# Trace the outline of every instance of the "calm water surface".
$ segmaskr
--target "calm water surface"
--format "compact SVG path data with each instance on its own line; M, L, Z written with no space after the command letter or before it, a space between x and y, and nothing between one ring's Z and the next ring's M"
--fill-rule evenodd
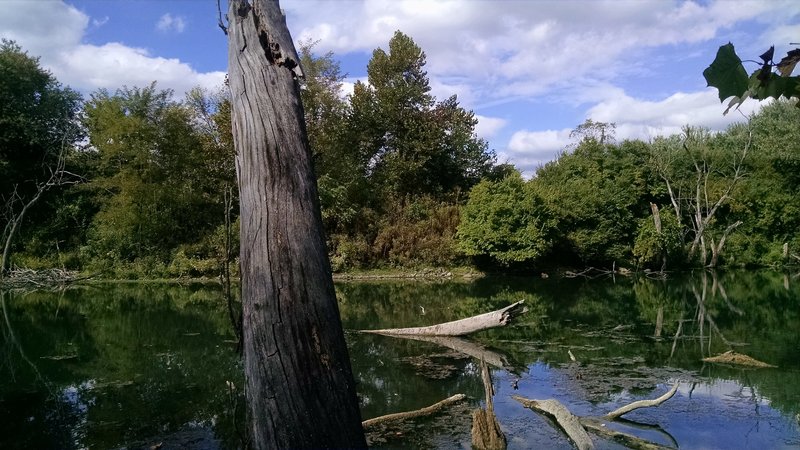
M619 429L656 442L683 449L800 448L800 278L771 272L713 274L700 272L664 281L631 278L575 279L492 278L469 282L418 282L338 283L337 290L364 418L424 407L457 393L465 393L470 401L443 416L422 420L373 440L375 448L470 448L471 410L481 406L485 397L478 360L452 348L479 349L490 364L495 387L495 411L510 448L573 448L549 420L521 407L510 396L558 399L578 415L602 415L630 401L662 395L675 382L681 382L677 395L659 407L633 411ZM162 448L240 448L243 408L241 396L242 374L220 289L215 286L144 284L101 284L60 292L2 293L0 372L0 448L62 449ZM424 325L460 318L501 307L524 298L530 311L512 327L481 332L465 340L440 344L356 333L360 329ZM702 358L732 349L779 367L768 369L753 369L703 363ZM596 437L597 448L622 448Z

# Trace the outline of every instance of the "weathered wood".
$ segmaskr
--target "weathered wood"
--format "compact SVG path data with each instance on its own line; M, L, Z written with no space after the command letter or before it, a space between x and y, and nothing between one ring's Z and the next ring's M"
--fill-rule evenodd
M627 413L640 408L658 406L673 396L678 389L679 383L675 384L668 392L656 399L636 401L617 409L602 417L579 417L574 415L561 403L554 399L542 400L533 400L518 396L511 396L525 407L552 417L579 449L592 448L592 443L585 431L589 430L602 437L620 442L632 449L657 450L670 449L670 447L642 439L630 434L608 428L606 422L615 420Z
M661 404L672 397L677 391L679 383L675 383L669 391L663 395L655 399L641 400L623 406L605 415L604 418L608 420L613 420L625 414L637 409L647 407L657 406Z
M481 372L485 393L486 409L474 409L471 436L473 449L486 450L504 450L507 446L506 439L501 429L493 409L493 397L495 393L489 369L485 361L481 361Z
M467 395L461 394L456 394L434 404L417 410L390 414L366 420L362 422L363 429L369 429L385 423L411 419L434 414L449 406L465 399Z
M366 448L353 377L343 333L324 239L316 185L304 122L304 116L296 77L300 74L295 49L277 0L230 0L229 5L229 80L232 104L232 129L236 152L236 165L240 196L244 365L251 444L253 448Z
M523 306L524 300L522 300L504 308L487 313L459 320L423 327L400 328L373 330L362 330L362 332L368 333L388 335L411 335L434 336L461 336L487 329L504 326L513 318L524 313L528 310Z
M556 400L552 399L542 400L534 400L515 395L511 397L520 403L525 407L552 417L577 447L580 450L586 450L595 448L588 434L581 424L579 418L571 413L565 406Z

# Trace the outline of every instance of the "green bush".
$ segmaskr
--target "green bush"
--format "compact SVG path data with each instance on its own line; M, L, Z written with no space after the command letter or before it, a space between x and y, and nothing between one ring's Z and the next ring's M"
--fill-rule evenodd
M497 182L485 180L481 182L472 189L467 203L463 208L457 234L458 248L468 256L487 256L501 265L507 266L513 263L533 262L549 251L552 245L552 234L555 225L550 212L539 195L533 190L532 185L523 181L519 173L515 173Z

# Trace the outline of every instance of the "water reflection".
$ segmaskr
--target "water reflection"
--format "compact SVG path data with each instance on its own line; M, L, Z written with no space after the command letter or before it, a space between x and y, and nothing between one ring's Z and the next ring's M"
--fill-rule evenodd
M457 393L465 393L471 401L446 415L419 421L375 446L391 448L470 448L471 411L486 404L479 358L491 365L495 395L493 409L510 448L572 448L553 424L509 399L513 393L530 398L556 398L578 415L601 415L626 402L662 394L675 379L683 382L677 395L660 407L631 413L636 421L659 425L671 438L637 429L638 436L669 444L672 438L683 448L779 448L800 445L800 386L797 381L800 370L800 291L795 279L775 273L695 273L662 281L643 278L592 279L484 279L473 282L422 283L418 282L340 283L336 286L364 419L424 407ZM62 292L2 293L2 351L0 362L0 448L144 448L161 443L163 448L240 448L242 372L221 291L216 286L145 284L104 284ZM355 330L435 324L497 309L524 298L530 311L513 326L482 332L465 339L413 340L363 334ZM732 349L779 367L775 369L753 369L702 363L702 358Z

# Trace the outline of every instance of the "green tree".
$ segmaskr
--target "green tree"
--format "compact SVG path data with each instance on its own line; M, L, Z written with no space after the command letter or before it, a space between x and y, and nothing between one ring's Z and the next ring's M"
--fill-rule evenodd
M0 272L5 271L12 244L26 216L38 218L37 222L45 222L49 217L46 209L36 210L37 203L45 192L54 187L75 183L79 178L73 172L72 162L73 144L82 138L82 131L77 122L80 110L81 97L77 92L63 87L50 72L40 67L38 59L30 56L13 42L3 39L0 45L0 132L0 198L3 202L5 219L3 230L3 254Z
M214 149L226 147L221 133L217 144L203 144L202 135L196 127L200 114L185 105L172 100L172 91L158 90L154 83L145 88L122 88L113 95L104 90L94 93L86 105L87 126L90 132L90 142L99 154L98 174L91 184L101 198L101 207L92 224L88 249L91 257L114 261L130 262L142 257L163 263L169 260L171 252L181 244L196 242L223 221L222 190L221 181L232 177L231 169L225 162L232 154L215 153Z
M558 224L559 237L555 243L555 253L562 263L615 263L630 262L632 258L632 244L637 231L637 220L649 213L649 177L646 165L647 145L638 141L626 141L619 145L600 144L595 138L583 139L572 153L564 153L555 161L550 162L541 167L532 181L551 209Z
M533 263L551 249L554 224L551 212L530 183L526 184L518 172L498 181L483 180L470 191L469 199L463 208L457 235L459 248L466 254L472 256L486 256L498 263L506 266L515 263Z
M494 162L494 154L488 150L486 143L475 136L474 128L477 123L473 113L462 109L454 96L438 104L430 92L429 80L424 70L426 55L410 37L398 31L389 42L389 51L375 49L367 68L369 84L357 83L351 102L352 111L350 119L353 124L352 144L361 155L360 161L366 164L364 172L385 198L411 196L426 194L441 196L457 190L466 191L490 170Z

